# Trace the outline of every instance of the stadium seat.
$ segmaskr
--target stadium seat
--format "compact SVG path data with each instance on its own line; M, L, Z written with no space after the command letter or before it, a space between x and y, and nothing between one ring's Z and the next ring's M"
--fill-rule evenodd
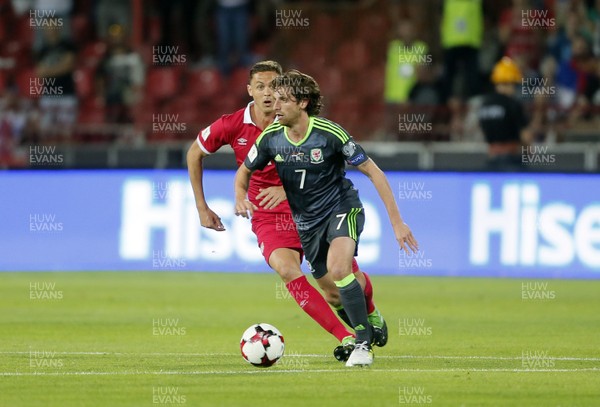
M385 81L385 66L382 64L377 64L366 69L364 75L361 75L362 80L357 81L358 94L364 99L383 100Z
M92 42L85 44L79 55L79 59L84 66L91 67L96 67L104 56L107 47L105 43L100 41Z
M5 43L5 44L0 50L0 55L8 61L4 61L10 65L9 70L16 72L33 65L31 50L23 42L16 40L12 40Z
M180 70L175 67L163 67L159 68L151 68L148 73L146 80L146 86L147 96L156 101L163 101L172 97L175 96L179 89L180 77Z
M75 70L74 75L74 79L76 88L76 92L79 98L82 100L86 99L91 96L95 93L94 85L94 81L95 73L93 69L89 68L81 68Z
M369 47L376 46L382 43L387 45L389 29L388 21L383 14L370 14L360 18L357 23L358 25L356 33L357 37L366 42Z
M16 32L11 37L18 40L18 41L30 50L34 40L34 29L31 28L29 14L28 12L26 15L18 17L16 21Z
M7 83L7 75L5 70L0 69L0 95L3 93L6 87Z
M25 98L30 98L30 99L35 97L35 92L30 91L31 84L31 80L35 77L35 72L33 68L25 69L18 72L16 76L16 84L18 89L19 95Z
M248 82L248 69L244 68L238 68L234 70L229 78L227 86L228 92L238 96L247 95L246 86Z
M104 123L106 114L104 105L100 103L97 99L91 98L85 102L80 105L78 120L78 123L83 124L97 124Z
M343 88L344 79L339 69L333 68L327 69L322 69L317 73L314 74L315 79L318 83L321 89L321 93L327 101L333 100L339 95Z
M217 69L203 69L201 70L194 70L188 71L186 76L185 93L191 95L202 101L209 100L214 97L217 96L221 88L221 77Z
M335 60L338 61L339 65L344 72L357 72L369 66L370 59L369 50L363 41L355 39L347 41L340 46L337 50Z
M74 42L79 45L86 44L89 40L91 36L91 25L88 20L88 16L84 14L76 14L71 17L71 35Z

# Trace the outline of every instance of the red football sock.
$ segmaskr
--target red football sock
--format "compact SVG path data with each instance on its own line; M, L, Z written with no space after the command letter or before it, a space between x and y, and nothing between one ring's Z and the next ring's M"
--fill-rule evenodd
M286 284L287 289L298 304L307 314L328 332L337 338L341 342L344 337L352 335L335 315L329 305L322 296L308 281L305 275Z
M363 274L365 278L366 283L364 288L364 292L367 308L367 313L370 314L375 310L375 305L373 301L373 287L370 279L367 273L363 271ZM355 273L359 271L360 269L355 259L353 259L352 266L352 272Z

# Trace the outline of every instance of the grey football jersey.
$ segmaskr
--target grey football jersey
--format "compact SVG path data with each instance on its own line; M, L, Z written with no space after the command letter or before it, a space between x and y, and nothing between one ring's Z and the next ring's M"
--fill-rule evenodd
M360 145L356 144L346 131L336 123L320 117L310 117L306 136L298 142L294 142L289 139L287 133L288 128L276 122L267 127L259 137L245 159L245 165L252 170L262 169L272 160L275 164L276 168L286 193L298 230L309 230L321 223L336 209L362 206L358 198L358 193L350 180L345 177L345 163L357 166L368 160L367 155Z

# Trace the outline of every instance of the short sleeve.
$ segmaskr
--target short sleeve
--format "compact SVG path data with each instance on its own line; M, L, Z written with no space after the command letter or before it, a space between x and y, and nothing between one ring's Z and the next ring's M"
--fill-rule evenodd
M229 143L225 120L222 116L221 118L214 122L199 133L196 140L202 151L203 151L207 154L215 153L221 147Z
M272 157L269 155L267 147L268 142L267 137L262 137L262 134L257 140L257 142L253 145L249 151L244 163L247 168L253 171L256 170L262 170L268 163Z
M360 165L368 160L368 156L362 147L358 144L354 142L352 138L350 138L341 146L341 151L345 158L346 162L350 165L356 166Z

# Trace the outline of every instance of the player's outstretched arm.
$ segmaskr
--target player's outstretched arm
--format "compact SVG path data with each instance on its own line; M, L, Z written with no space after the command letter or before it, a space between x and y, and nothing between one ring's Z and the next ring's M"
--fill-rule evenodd
M395 199L387 178L381 169L370 159L356 167L371 180L384 204L394 231L396 239L403 250L407 253L409 248L415 253L418 249L418 243L414 237L408 225L405 224L401 216Z
M247 218L253 215L254 212L257 208L251 202L246 199L250 179L252 172L243 162L236 173L234 182L235 202L235 215Z
M208 228L218 231L224 231L225 228L221 221L221 218L209 208L205 198L203 186L203 160L206 155L200 148L195 140L188 151L186 156L189 176L191 184L193 189L196 205L202 226Z

